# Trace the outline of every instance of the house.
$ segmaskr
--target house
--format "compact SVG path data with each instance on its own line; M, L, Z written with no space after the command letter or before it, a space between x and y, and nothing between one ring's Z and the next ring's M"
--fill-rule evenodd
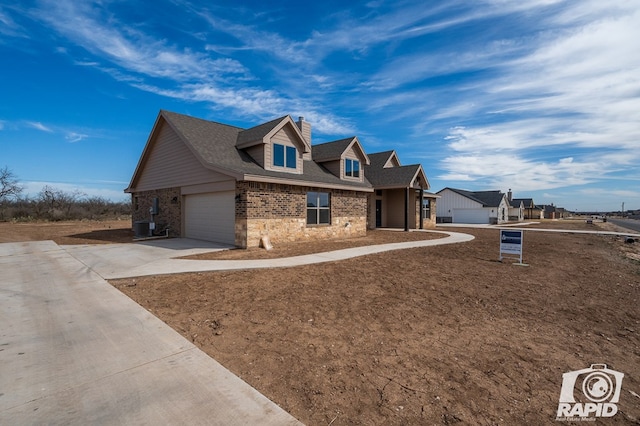
M532 198L514 198L513 201L517 203L522 201L523 209L523 219L542 219L541 214L539 209L536 209L536 206Z
M443 223L493 224L499 224L508 222L510 204L505 194L498 190L490 191L469 191L447 187L437 192L440 197L437 204L437 221Z
M513 194L510 188L507 193L507 199L509 203L509 212L508 216L510 221L514 221L518 222L524 220L524 202L520 199L513 199Z
M435 226L435 220L422 220L421 202L429 185L421 165L412 169L413 175L409 176L409 166L380 167L373 165L356 136L312 146L311 125L301 117L296 122L288 115L247 129L162 110L157 117L126 192L132 195L133 224L152 222L157 232L167 228L170 235L218 242L241 247L258 246L262 237L267 236L274 242L364 236L368 228L380 227L368 212L375 209L369 205L379 198L383 200L387 221L379 224L389 226L404 225L405 229ZM387 182L378 179L379 186L374 186L367 177L368 172L373 176L386 173ZM397 190L404 191L407 201L398 203ZM394 221L397 216L403 216L405 221Z
M542 219L561 219L569 216L568 212L563 208L555 206L553 203L549 205L540 205L536 206L542 213Z

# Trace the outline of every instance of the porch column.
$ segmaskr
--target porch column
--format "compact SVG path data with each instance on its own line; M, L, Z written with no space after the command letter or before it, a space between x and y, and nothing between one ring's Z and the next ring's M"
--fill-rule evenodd
M409 231L409 211L408 207L410 196L410 189L408 186L405 190L405 200L404 207L405 211L404 224L404 231Z
M419 227L420 229L424 229L424 220L423 216L424 212L424 207L423 203L424 197L424 191L422 185L422 183L420 183L419 198L419 218L420 216L419 223Z

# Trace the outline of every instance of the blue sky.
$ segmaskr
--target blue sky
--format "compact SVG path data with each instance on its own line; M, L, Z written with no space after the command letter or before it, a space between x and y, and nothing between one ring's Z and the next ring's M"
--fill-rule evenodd
M248 128L282 115L303 116L312 124L314 143L357 135L368 153L396 148L402 164L422 163L434 192L447 186L471 190L513 189L515 197L531 197L538 203L552 203L573 210L616 210L640 207L640 0L605 2L601 0L561 1L552 0L400 1L337 2L157 0L153 2L52 0L11 2L0 0L0 167L9 166L33 195L46 184L120 200L160 108Z

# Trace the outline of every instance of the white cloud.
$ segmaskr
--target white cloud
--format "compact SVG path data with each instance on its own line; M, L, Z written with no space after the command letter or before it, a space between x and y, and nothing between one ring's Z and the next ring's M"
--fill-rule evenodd
M30 127L40 131L51 133L55 132L54 131L40 122L34 121L29 121L25 122L25 124Z
M113 17L104 21L100 17L100 10L85 3L65 0L45 1L46 9L39 11L38 16L64 36L93 53L104 57L130 71L153 77L166 78L179 81L190 81L200 79L222 79L229 75L244 75L247 70L237 61L227 58L213 59L204 54L185 49L179 49L169 45L164 40L157 40L130 27L126 28Z
M74 132L69 132L65 135L65 139L71 143L75 143L80 141L89 137L87 134L85 134Z
M475 104L484 106L477 113L474 124L452 127L446 140L451 153L441 164L446 172L441 178L454 178L460 176L495 184L508 178L514 188L533 190L585 184L608 178L612 173L637 167L640 156L639 144L640 138L640 96L640 57L632 40L640 39L640 4L636 2L625 3L629 10L621 14L620 7L609 10L592 2L580 2L564 9L562 21L566 26L540 33L537 46L531 53L494 64L500 71L500 76L486 81L469 93ZM447 112L468 109L468 102L445 105L440 116L451 116ZM533 152L541 153L541 148L551 159L536 158ZM574 20L567 19L574 11L581 17ZM481 124L482 115L494 124ZM561 156L571 149L571 158Z

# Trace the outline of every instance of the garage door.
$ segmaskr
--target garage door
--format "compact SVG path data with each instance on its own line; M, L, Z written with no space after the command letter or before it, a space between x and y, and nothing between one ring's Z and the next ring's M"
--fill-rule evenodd
M195 194L185 196L185 237L190 238L218 242L233 245L235 244L235 190L215 193Z
M489 224L489 211L486 209L454 209L453 214L453 222L456 223L479 224Z

